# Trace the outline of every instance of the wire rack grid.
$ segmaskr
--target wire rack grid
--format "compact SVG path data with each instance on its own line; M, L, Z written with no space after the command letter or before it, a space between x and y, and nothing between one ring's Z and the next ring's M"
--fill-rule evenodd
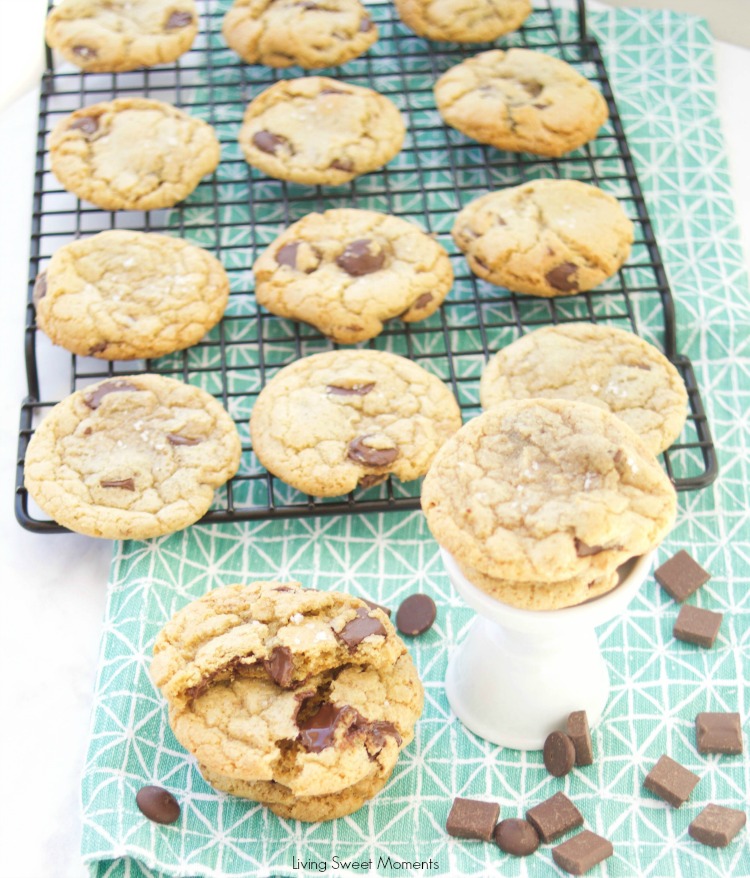
M579 0L575 26L553 10L552 0L536 0L534 12L521 29L490 45L431 43L415 36L399 21L391 4L376 0L367 7L379 30L379 40L366 55L323 73L372 88L394 100L406 119L408 135L402 152L384 168L339 187L311 187L271 179L245 164L236 139L246 103L275 81L305 74L297 68L278 70L244 64L224 44L220 25L229 0L199 0L202 27L193 49L172 65L120 74L85 74L67 65L55 69L50 53L41 88L26 330L27 397L22 404L17 467L16 516L24 528L42 533L64 531L36 508L23 486L23 459L36 423L65 395L108 376L152 372L181 379L214 393L235 419L244 447L239 473L219 492L205 522L412 509L419 507L419 482L401 483L395 480L339 498L313 498L299 493L268 473L253 455L247 420L261 386L280 368L300 357L337 347L310 326L279 318L257 306L252 290L252 262L283 228L312 211L349 206L393 213L416 222L437 237L451 255L456 284L438 313L417 324L394 321L365 346L405 355L451 384L466 419L479 413L478 384L483 365L492 353L533 328L582 319L633 330L661 348L677 367L688 388L690 412L683 434L663 456L663 464L678 490L692 490L710 484L717 475L716 455L690 360L677 353L673 300L628 145L597 42L586 34L584 0ZM230 302L222 322L194 347L156 360L111 362L72 355L52 346L36 325L32 295L34 280L59 245L113 227L173 233L209 249L221 259L231 279ZM556 299L543 299L515 294L476 279L449 237L456 211L482 193L543 177L578 179L598 186L618 198L637 228L631 255L617 275L592 292ZM222 144L222 162L184 203L165 211L102 211L64 191L51 173L45 141L57 121L79 107L123 96L144 96L170 102L213 125ZM501 151L472 141L443 124L434 103L433 83L445 70L477 52L494 47L524 46L564 59L597 85L607 100L611 116L594 141L558 160Z

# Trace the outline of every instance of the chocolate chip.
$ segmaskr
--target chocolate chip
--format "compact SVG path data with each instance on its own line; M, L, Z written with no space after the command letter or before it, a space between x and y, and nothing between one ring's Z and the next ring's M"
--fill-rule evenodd
M88 353L89 356L93 356L98 353L103 353L108 346L108 342L102 341L93 346L89 348Z
M291 684L294 667L291 649L285 646L278 646L273 649L269 658L264 661L264 666L271 679L278 685L283 688L288 688Z
M540 842L539 836L534 828L528 821L518 818L512 818L501 821L494 830L494 838L496 843L504 852L517 857L527 856L535 852L539 846Z
M75 45L72 50L74 54L84 60L91 60L98 57L98 51L91 47L84 45Z
M359 480L357 485L359 488L366 489L382 483L387 479L387 474L383 475L373 474L364 474Z
M416 593L406 598L400 605L396 615L396 626L402 633L414 636L424 633L432 626L436 619L437 609L434 600L426 594Z
M349 274L356 277L372 273L381 269L385 261L385 254L380 247L373 253L373 242L369 239L358 239L349 244L341 255L336 259L336 263Z
M724 615L685 604L681 608L673 628L673 634L676 639L706 648L712 647L718 634Z
M538 96L542 92L543 88L542 84L534 80L525 80L520 82L521 85L528 94L533 98Z
M180 807L174 796L164 788L152 784L141 788L136 795L136 803L138 808L146 817L154 822L165 825L174 823L180 817Z
M696 717L696 738L697 748L700 753L719 753L736 755L743 752L742 730L739 713L711 712L701 712Z
M549 773L556 777L565 776L572 768L575 763L575 748L572 741L564 732L555 731L548 735L544 743L543 752L543 761Z
M575 711L570 714L567 720L566 729L566 733L571 740L575 749L575 764L580 766L583 765L589 765L593 763L593 748L586 711Z
M413 304L411 309L421 309L427 306L433 299L433 295L430 293L423 293Z
M356 616L345 624L341 631L335 633L337 637L347 646L350 652L354 652L357 646L367 637L374 634L386 637L386 631L380 620L375 617L370 616L368 610L364 608L357 608Z
M35 307L37 307L42 298L47 294L47 283L46 272L43 271L39 273L35 281L32 296L32 300Z
M700 777L666 755L662 755L643 781L643 786L675 808L679 808L690 796Z
M577 557L585 557L597 554L605 550L603 547L598 545L594 546L590 546L576 537L574 541Z
M279 149L284 146L289 146L289 142L285 137L278 135L266 130L261 130L253 135L252 140L253 144L259 149L264 152L275 155Z
M500 805L495 803L457 797L453 803L446 822L446 830L450 836L462 838L490 841L500 813Z
M335 729L339 722L352 708L348 706L338 707L332 703L326 701L314 713L302 721L298 720L299 734L298 739L303 747L309 752L319 752L333 745Z
M356 438L349 443L348 450L348 457L355 462L374 467L386 466L393 462L398 456L398 447L380 449L369 446L366 441L370 436L363 436Z
M559 867L571 874L578 875L583 874L613 854L613 846L608 840L588 830L583 830L582 832L552 849L552 857Z
M747 819L744 811L729 808L711 803L707 805L689 825L688 829L689 835L704 845L715 847L726 847L734 838L746 823Z
M185 27L190 25L193 21L193 17L191 13L184 11L176 11L171 13L165 24L165 30L171 30Z
M569 262L564 262L546 273L545 278L550 285L561 292L575 292L578 288L578 282L573 276L579 267Z
M684 550L681 550L654 571L654 575L657 581L674 600L682 602L696 591L710 579L710 574L705 570Z
M359 32L369 32L374 29L375 26L373 22L368 16L364 16L360 22L359 28Z
M319 95L336 94L350 94L350 92L347 92L341 89L334 88L328 87L320 90Z
M297 253L300 246L300 242L292 242L282 246L276 253L275 257L277 264L288 266L292 268L296 268Z
M348 159L336 159L330 163L329 168L340 170L347 173L353 171L354 165L352 161Z
M130 491L135 491L135 484L133 478L125 478L127 479L115 480L100 480L100 486L104 488L119 488Z
M385 606L369 600L365 598L361 598L370 608L375 609L379 609L389 617L391 616L391 609Z
M583 817L574 804L561 791L530 809L526 814L526 818L536 830L543 842L548 843L569 832L573 829L583 824Z
M99 125L98 118L93 116L82 116L74 120L70 125L68 130L81 130L84 134L93 135L98 129Z
M87 406L93 410L97 409L106 395L118 392L137 391L140 389L130 382L123 380L108 380L100 384L90 393L84 396L84 401Z
M333 395L352 396L350 395L364 396L371 392L375 385L375 382L364 384L356 384L349 386L327 385L326 389L327 393Z
M173 433L168 433L166 438L169 443L174 446L194 446L201 443L202 440L183 436Z

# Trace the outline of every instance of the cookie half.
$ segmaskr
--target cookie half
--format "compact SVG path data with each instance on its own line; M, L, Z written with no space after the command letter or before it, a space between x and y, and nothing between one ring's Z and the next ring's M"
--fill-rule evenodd
M137 98L121 98L79 109L63 119L53 129L49 139L51 169L64 188L81 198L107 210L133 209L146 210L173 206L191 193L205 175L214 171L220 159L220 145L212 127L169 104L160 101Z
M48 45L57 50L68 61L85 71L98 72L120 72L171 62L190 49L198 30L199 18L194 0L64 0L51 10L47 18L45 34Z
M475 140L509 151L523 151L546 156L560 156L592 140L608 117L607 103L597 88L566 62L537 51L514 48L507 51L493 50L479 54L451 68L437 80L434 90L438 109L445 122Z
M392 473L405 482L425 474L438 448L460 427L462 417L454 396L442 381L410 360L387 352L366 350L340 350L309 356L281 369L262 390L252 410L250 425L254 453L268 470L294 488L315 496L336 496L379 483Z
M210 394L196 387L158 375L113 377L73 393L50 411L33 434L25 457L25 487L38 505L58 523L79 533L112 539L145 539L179 530L198 520L210 507L216 489L234 475L240 463L241 445L233 420Z
M468 43L475 42L488 42L519 28L533 10L529 0L474 0L470 4L459 0L395 0L396 9L401 20L418 35L432 40Z
M634 334L614 327L584 323L571 323L539 329L523 336L497 353L484 368L480 384L480 401L485 409L510 399L547 398L575 400L608 409L631 427L655 455L668 448L680 433L685 423L688 409L688 393L678 371L660 351Z
M387 98L371 89L324 77L314 76L281 81L262 92L248 104L239 136L239 142L248 163L273 177L307 184L340 185L386 164L400 151L405 135L405 127L398 108Z
M583 403L565 400L534 399L505 401L469 422L440 449L422 486L422 506L435 539L462 565L495 579L519 583L552 583L586 576L590 581L609 573L633 557L644 554L657 546L672 526L676 515L676 494L672 484L649 449L627 425L609 411Z
M514 291L544 297L565 296L592 289L616 273L628 257L634 234L633 225L616 198L598 188L578 181L545 179L490 193L471 202L456 216L452 232L455 243L465 254L472 271L481 278Z
M229 297L229 279L221 263L207 251L184 240L154 233L119 230L111 230L67 244L56 251L35 284L34 301L38 325L53 342L76 354L110 360L124 360L156 357L194 345L222 318Z
M273 313L310 323L336 342L350 344L374 337L382 331L384 322L398 316L407 323L422 320L436 311L450 290L453 278L450 260L444 248L417 226L400 218L372 211L345 208L310 214L291 226L278 237L253 265L256 300Z
M228 45L247 63L257 63L279 68L297 65L308 70L342 64L362 54L376 41L378 34L377 27L358 0L326 0L325 5L303 0L235 0L223 19L222 32Z

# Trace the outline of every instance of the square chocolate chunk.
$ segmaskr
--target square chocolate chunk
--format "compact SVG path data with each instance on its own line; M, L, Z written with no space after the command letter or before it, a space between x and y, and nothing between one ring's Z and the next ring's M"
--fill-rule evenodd
M526 818L536 830L544 843L548 843L565 834L577 827L583 825L583 817L574 804L561 791L530 809L526 814Z
M675 601L682 602L710 579L710 574L705 570L684 550L681 550L654 571L654 576L659 583Z
M559 867L573 875L581 875L613 854L613 846L608 840L588 830L584 830L578 834L552 849L552 857Z
M575 711L570 714L567 721L566 730L568 737L572 740L575 750L575 763L580 766L585 765L589 765L593 763L593 750L587 715L585 711Z
M706 648L712 647L716 639L723 618L722 614L710 612L710 611L685 604L681 608L674 625L673 632L674 638Z
M698 752L705 753L741 754L743 750L742 731L739 713L703 712L696 715L696 741Z
M703 844L715 847L725 847L732 841L746 823L747 818L744 811L729 808L713 804L708 804L689 825L688 831L691 836Z
M666 755L663 755L647 775L643 783L644 787L663 799L675 808L679 808L689 797L700 779L698 775L687 769Z
M449 835L462 838L490 841L499 818L500 804L456 797L454 801L447 819L446 828Z

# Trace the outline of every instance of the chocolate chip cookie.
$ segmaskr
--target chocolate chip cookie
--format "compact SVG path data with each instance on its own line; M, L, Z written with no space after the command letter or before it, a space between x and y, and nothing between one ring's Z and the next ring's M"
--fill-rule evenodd
M201 389L163 376L146 374L111 378L73 393L50 411L33 434L25 457L25 486L36 503L59 524L79 533L112 539L142 539L170 533L195 522L210 508L215 490L235 474L240 463L241 445L233 420L212 396Z
M236 0L223 19L222 32L227 43L246 63L258 63L278 68L296 65L306 69L322 68L342 64L366 51L377 39L377 27L358 0L328 0L318 3L313 0Z
M398 316L407 323L422 320L436 311L451 288L453 276L450 260L444 248L417 226L397 217L371 211L344 208L309 214L282 233L259 258L253 267L256 283L256 300L273 313L310 323L336 342L350 344L374 337L383 330L383 322Z
M157 637L150 675L168 700L170 723L179 742L197 757L203 775L220 789L266 803L276 813L305 820L323 820L354 811L386 783L401 750L412 740L414 725L422 710L422 688L409 654L384 612L346 594L300 588L298 583L258 582L217 588L178 612Z
M571 399L609 409L632 428L655 455L668 448L681 432L688 410L687 390L675 367L656 348L632 333L609 326L586 323L571 323L543 328L527 334L499 352L490 360L482 374L480 385L480 400L485 409L509 399L544 398Z
M172 206L187 197L205 175L214 171L220 159L220 145L212 127L169 104L154 100L135 98L120 98L79 109L63 119L53 129L49 139L51 170L68 191L106 210L147 210Z
M395 5L399 16L404 23L420 36L433 40L463 42L488 42L519 28L532 11L530 0L474 0L470 4L459 0L395 0Z
M606 101L597 88L566 62L537 51L514 48L507 51L493 50L479 54L451 68L437 80L435 88L437 106L445 122L475 140L509 151L524 151L546 156L560 156L593 139L609 115Z
M199 18L194 0L64 0L51 10L47 18L45 35L48 46L59 51L65 59L85 71L98 72L120 72L171 62L190 49L198 30Z
M483 279L517 292L546 297L565 296L592 289L616 272L628 257L633 239L633 225L616 199L598 188L578 181L544 179L490 193L471 202L457 215L452 231L454 241L465 254L472 271Z
M238 140L248 163L273 177L306 184L339 185L378 168L390 161L400 151L405 135L405 127L398 109L389 99L371 89L323 77L314 76L280 81L259 94L247 107Z
M390 473L405 481L424 475L439 447L461 426L460 410L452 393L439 379L407 358L385 352L368 350L341 350L318 354L298 360L277 373L262 390L252 410L250 426L254 452L264 467L294 488L314 496L336 496L384 481Z
M228 299L230 283L221 263L208 252L183 240L154 233L120 230L111 230L67 244L56 251L45 270L37 279L34 295L37 323L53 342L76 354L110 360L124 360L156 357L194 345L222 318Z
M468 423L440 449L423 484L422 506L434 537L462 566L507 583L559 583L586 576L591 583L616 571L625 562L654 548L670 530L676 514L676 492L651 451L625 423L607 410L571 400L530 399L503 402Z

